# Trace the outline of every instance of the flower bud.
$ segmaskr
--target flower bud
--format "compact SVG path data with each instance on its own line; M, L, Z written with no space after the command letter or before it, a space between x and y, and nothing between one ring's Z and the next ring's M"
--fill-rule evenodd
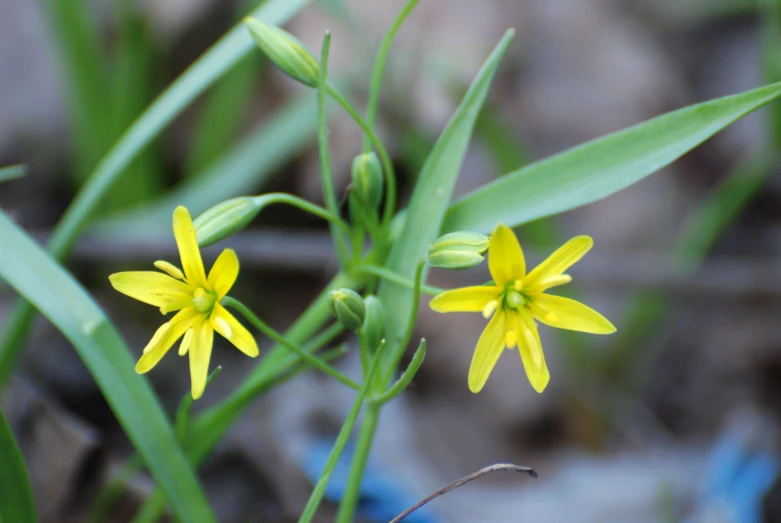
M360 295L350 289L343 288L330 292L330 308L333 315L345 328L356 331L363 325L366 313L364 302Z
M286 74L295 79L311 87L316 87L318 83L319 69L319 63L298 39L283 29L267 25L255 18L247 17L244 21L249 30L252 37L260 49L268 56L270 60Z
M385 328L386 322L384 309L380 300L376 296L372 295L364 299L366 313L365 320L362 328L362 332L366 340L367 345L370 351L375 351L378 347L381 341L385 336Z
M369 211L374 211L379 207L383 192L383 174L381 164L374 151L356 156L353 161L352 166L352 191L356 196L357 200Z
M204 247L210 245L228 237L241 230L254 219L262 207L262 200L251 197L237 197L222 202L210 208L197 217L193 222L199 246Z
M489 246L489 238L479 233L467 232L455 232L440 236L428 249L428 262L430 266L447 269L464 269L474 267L482 262Z

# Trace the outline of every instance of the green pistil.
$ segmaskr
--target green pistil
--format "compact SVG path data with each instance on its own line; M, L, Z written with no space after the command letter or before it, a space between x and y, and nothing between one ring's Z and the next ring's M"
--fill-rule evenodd
M505 303L509 308L517 309L523 306L526 302L526 300L522 294L518 291L512 288L506 292L505 299Z
M209 292L202 288L199 288L194 291L193 296L193 302L196 309L200 312L209 312L213 307L216 300L216 297L214 293Z

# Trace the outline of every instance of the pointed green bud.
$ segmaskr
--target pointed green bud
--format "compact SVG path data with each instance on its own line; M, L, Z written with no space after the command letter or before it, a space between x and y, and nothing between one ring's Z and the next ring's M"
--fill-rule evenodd
M364 302L360 295L350 289L343 288L330 292L330 308L333 315L344 327L350 330L357 331L363 325L366 313Z
M384 309L380 300L376 296L372 295L364 299L366 314L364 324L362 328L362 333L364 334L369 350L373 353L379 346L381 341L385 336L385 329L386 321Z
M197 217L193 222L199 246L203 247L213 244L234 234L242 229L255 218L263 205L261 199L250 197L237 197L222 202L210 208Z
M258 46L269 58L273 63L289 76L311 87L316 87L318 83L319 69L319 63L312 54L297 38L281 28L267 25L255 18L247 17L244 21L252 37Z
M384 181L382 168L379 160L374 151L356 156L352 164L352 191L358 200L367 210L372 211L376 210L379 206L382 198Z
M450 269L464 269L474 267L482 262L489 246L489 238L479 233L467 232L453 232L440 237L428 248L428 262L431 267Z

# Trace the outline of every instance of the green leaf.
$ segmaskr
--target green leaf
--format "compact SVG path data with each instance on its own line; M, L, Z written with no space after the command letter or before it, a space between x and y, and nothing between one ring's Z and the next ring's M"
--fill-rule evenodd
M255 192L278 169L297 155L309 144L315 133L316 121L314 115L316 108L314 93L306 92L280 108L249 135L194 177L184 182L167 194L146 204L95 222L89 228L90 233L114 235L156 235L163 230L169 235L171 214L176 206L183 205L195 216L217 203L226 199Z
M198 119L191 133L188 153L184 163L185 176L190 177L198 174L208 165L219 158L229 147L236 137L247 114L247 106L259 79L261 68L265 69L266 62L258 52L257 56L251 56L223 76L204 102L199 111Z
M0 276L54 324L71 342L98 385L128 437L144 460L151 473L166 493L177 516L183 521L196 523L215 521L195 476L185 457L177 445L172 429L157 399L144 378L135 373L133 359L123 339L83 288L39 246L15 225L4 213L0 212L0 245L14 247L0 249Z
M390 252L386 268L404 277L411 279L419 262L424 258L427 248L439 234L444 215L451 198L453 188L470 141L475 122L486 97L489 87L500 62L513 38L514 32L509 30L486 60L446 128L441 134L424 165L407 209L407 213L404 230ZM404 348L397 346L404 334L410 308L414 298L410 289L389 281L383 281L378 293L387 313L387 331L392 336L390 345L383 355L386 363L390 358L392 365L383 364L384 379L389 379Z
M672 162L733 122L781 96L781 82L736 95L717 99L678 110L593 141L520 169L484 186L455 202L448 211L442 231L469 230L488 233L500 222L515 226L540 218L570 210L608 196L639 181Z
M18 164L0 168L0 183L12 180L24 176L26 168L24 164Z
M240 24L223 37L186 70L175 82L146 109L100 162L56 226L47 249L55 259L62 259L68 254L78 235L114 183L141 151L196 98L255 47L244 26ZM34 317L34 312L28 304L21 302L14 307L7 323L7 327L0 343L0 389L10 374L21 350ZM270 24L282 24L307 4L310 0L269 0L251 14Z
M43 4L55 43L54 47L58 53L65 79L68 110L73 144L75 168L73 174L76 187L81 184L109 146L113 138L110 103L106 93L108 89L106 45L102 45L98 22L93 15L93 9L85 2L64 2L60 0L44 0Z
M1 411L0 414L0 486L0 521L19 523L33 523L37 521L35 514L35 507L28 476L26 468L20 452L13 435Z

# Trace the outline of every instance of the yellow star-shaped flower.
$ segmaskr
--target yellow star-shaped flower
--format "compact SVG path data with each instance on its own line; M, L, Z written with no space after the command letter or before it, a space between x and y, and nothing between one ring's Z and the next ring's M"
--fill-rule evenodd
M205 389L215 330L248 356L255 357L259 354L257 343L251 333L229 313L220 303L234 284L239 271L238 259L233 249L225 249L217 259L207 278L203 265L192 220L187 209L179 205L173 213L173 230L184 271L165 261L155 261L155 266L163 272L147 271L119 272L109 276L110 283L117 291L138 300L160 308L162 314L178 311L171 320L163 324L156 332L146 347L134 370L140 374L148 372L159 362L177 340L183 337L179 350L180 355L189 354L193 399L199 399Z
M594 310L574 300L544 293L550 288L568 283L573 279L565 271L584 256L594 244L589 236L578 236L568 241L527 275L524 256L516 237L510 228L500 223L491 235L488 252L489 270L493 279L492 285L466 287L443 292L430 301L430 307L437 312L482 312L490 321L478 341L470 367L468 381L470 390L476 394L482 389L505 347L511 349L517 346L529 381L537 392L543 392L550 378L535 321L559 328L598 334L610 334L616 330L610 321Z

